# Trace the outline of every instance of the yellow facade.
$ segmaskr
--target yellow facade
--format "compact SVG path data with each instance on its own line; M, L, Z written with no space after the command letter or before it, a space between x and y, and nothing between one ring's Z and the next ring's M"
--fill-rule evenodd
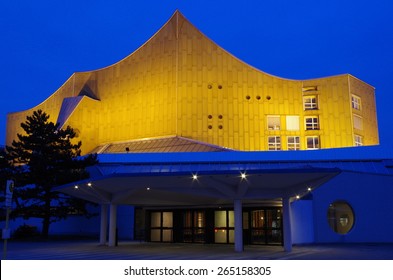
M74 74L52 95L40 105L26 111L9 114L7 121L7 146L21 131L20 125L34 110L41 109L49 114L53 122L57 121L64 99L84 95L82 99L67 117L64 125L69 125L78 130L79 138L82 142L83 153L87 153L102 144L136 139L174 135L242 151L334 148L361 145L374 145L379 143L377 125L374 88L350 75L342 75L305 81L284 79L267 74L244 63L217 45L205 36L177 11L166 24L149 40L132 54L114 65L94 71Z

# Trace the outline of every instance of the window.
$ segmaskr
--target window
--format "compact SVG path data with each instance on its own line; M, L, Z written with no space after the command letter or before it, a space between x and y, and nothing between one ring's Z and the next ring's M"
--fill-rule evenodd
M306 138L307 144L307 149L309 150L318 149L320 148L319 137L317 136L310 136Z
M287 139L287 146L288 150L300 150L300 137L298 136L289 136Z
M352 228L354 224L354 215L353 211L351 207L347 202L341 201L337 201L330 204L328 210L327 216L329 225L333 231L339 234L345 234L349 232Z
M355 146L363 146L363 137L358 135L355 135L354 138Z
M286 129L290 131L299 131L300 128L299 123L299 116L286 116Z
M267 116L268 130L280 130L281 125L280 124L280 116Z
M305 120L305 124L306 130L318 130L319 128L319 121L317 116L313 116L311 117L306 117Z
M363 119L362 117L357 115L353 115L353 118L354 128L359 130L363 130Z
M352 108L357 110L361 110L361 98L355 95L352 95L351 102L352 100Z
M318 109L317 95L307 95L307 96L303 96L304 111L305 110L314 110Z
M281 150L281 140L280 136L269 136L268 139L268 150Z

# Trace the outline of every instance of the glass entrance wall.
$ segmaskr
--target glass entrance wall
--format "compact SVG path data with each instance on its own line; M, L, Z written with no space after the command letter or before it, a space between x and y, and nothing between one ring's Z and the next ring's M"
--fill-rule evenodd
M192 209L160 210L148 211L148 224L146 228L148 235L148 241L163 242L207 243L216 243L227 244L234 243L234 232L235 228L234 213L233 209ZM243 208L243 236L245 244L282 245L282 215L281 208L265 208Z

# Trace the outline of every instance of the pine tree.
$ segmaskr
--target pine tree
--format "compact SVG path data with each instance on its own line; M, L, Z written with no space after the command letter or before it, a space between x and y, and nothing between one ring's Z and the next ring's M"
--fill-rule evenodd
M54 187L90 177L85 168L98 162L96 155L80 156L82 143L73 141L76 136L75 130L68 126L64 129L60 129L59 125L49 121L49 115L39 110L32 113L21 126L26 133L17 135L18 141L14 140L11 146L6 147L8 159L12 163L15 182L14 199L17 208L13 212L13 216L22 217L27 219L33 217L42 219L42 237L48 237L50 224L65 218L72 214L89 216L86 206L87 202L53 191Z

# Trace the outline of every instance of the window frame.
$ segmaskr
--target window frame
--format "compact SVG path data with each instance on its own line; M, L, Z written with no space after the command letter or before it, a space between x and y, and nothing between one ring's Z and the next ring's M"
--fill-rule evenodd
M268 136L268 150L271 151L275 151L282 150L281 136ZM269 142L271 141L269 140L274 138L275 140L274 142ZM278 138L279 141L277 141Z
M319 116L305 116L304 120L305 124L305 130L318 130L320 129L319 120ZM309 126L307 120L308 120L310 119L312 120L310 124L312 126ZM316 121L316 122L314 121L315 119Z
M354 145L357 146L361 146L365 145L363 143L363 136L360 135L356 135L355 133L354 138Z
M307 136L306 139L306 149L309 150L317 150L321 148L320 137L318 136ZM311 149L308 144L309 142L308 140L312 138L313 140L313 146ZM316 144L315 139L319 140L318 141L316 146Z
M318 95L314 94L312 95L303 95L303 107L304 111L317 110L319 109L319 104ZM310 100L307 102L305 101ZM315 100L314 102L312 101Z
M291 151L295 151L300 150L300 136L287 136L287 150ZM289 139L291 138L294 138L294 140L296 139L297 141L292 142L294 143L290 143ZM290 148L290 146L292 146L295 148Z
M279 115L268 115L267 117L266 115L267 125L267 129L270 130L281 130L281 116ZM274 125L270 125L270 120L274 120L272 119L278 119L279 123L279 125L277 126L273 124Z
M361 111L362 107L361 97L360 97L356 95L352 94L351 97L351 105L353 109Z

